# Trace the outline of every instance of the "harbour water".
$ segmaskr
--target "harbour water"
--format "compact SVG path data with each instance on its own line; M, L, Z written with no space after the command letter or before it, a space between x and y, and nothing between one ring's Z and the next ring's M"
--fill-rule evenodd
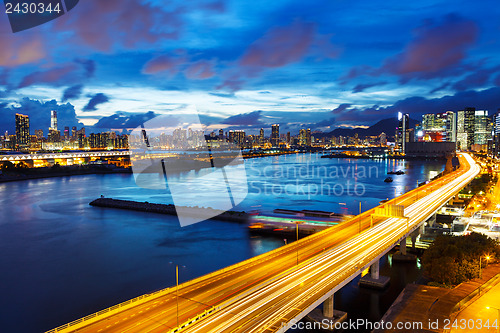
M164 203L172 203L168 190L149 190L137 187L131 174L89 175L33 180L0 184L0 313L1 332L23 333L42 332L78 318L142 294L173 285L175 281L175 264L179 265L181 282L243 260L283 245L283 239L268 237L251 237L244 225L219 221L208 221L181 228L176 218L171 216L91 207L87 203L102 195L113 198ZM379 201L416 187L417 182L426 181L443 169L443 163L429 161L323 159L317 154L296 154L244 160L250 194L235 210L253 210L270 211L277 207L295 209L313 209L353 214L358 213L360 201L363 210L376 206ZM392 275L391 288L382 292L359 289L354 281L337 294L336 307L355 317L364 317L378 321L405 284L416 280L420 275L419 265L393 265L386 258L381 272ZM386 171L404 169L407 175L393 176L394 182L385 184Z

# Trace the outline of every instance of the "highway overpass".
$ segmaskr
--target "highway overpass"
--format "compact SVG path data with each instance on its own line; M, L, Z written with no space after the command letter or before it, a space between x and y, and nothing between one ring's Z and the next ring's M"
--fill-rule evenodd
M57 163L61 165L69 165L87 163L98 160L128 160L130 154L128 150L111 150L107 151L97 150L90 150L86 151L68 151L64 152L21 154L0 154L0 165L3 162L10 162L15 164L23 162L30 167L42 167L51 166Z
M19 154L0 154L0 162L9 161L13 162L20 161L46 160L57 159L68 159L81 158L104 157L129 156L129 150L121 150L99 151L94 151L90 150L88 151L67 152L47 153Z
M292 321L302 318L318 305L327 300L338 290L370 266L378 267L379 258L417 229L441 206L454 196L478 174L480 169L468 154L460 156L461 165L460 169L387 202L383 205L403 205L406 219L398 218L372 217L374 208L338 225L267 253L179 285L139 297L56 328L48 332L231 332L284 332L291 326Z

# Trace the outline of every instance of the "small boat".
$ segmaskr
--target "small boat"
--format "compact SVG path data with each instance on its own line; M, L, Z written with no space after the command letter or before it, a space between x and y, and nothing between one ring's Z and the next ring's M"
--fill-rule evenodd
M387 177L384 181L385 182L390 183L388 182L393 182L393 179L391 177Z
M386 173L391 175L393 174L397 175L401 175L405 174L405 172L401 170L397 170L399 171L390 171Z

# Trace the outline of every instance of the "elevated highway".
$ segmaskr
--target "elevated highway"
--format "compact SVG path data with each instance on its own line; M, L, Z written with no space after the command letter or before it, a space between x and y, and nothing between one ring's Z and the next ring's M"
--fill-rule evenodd
M22 154L0 154L0 162L5 161L12 161L10 162L18 161L39 160L60 159L79 158L102 157L129 156L129 152L126 150L94 151L90 150L88 151L68 152L46 153Z
M291 326L292 320L300 319L371 265L416 229L441 206L454 196L478 174L480 169L469 155L463 153L460 157L461 166L458 170L389 201L383 205L404 205L404 215L409 219L374 217L375 208L367 211L343 223L275 250L179 285L178 289L174 287L142 296L59 327L48 332L238 332L283 332Z

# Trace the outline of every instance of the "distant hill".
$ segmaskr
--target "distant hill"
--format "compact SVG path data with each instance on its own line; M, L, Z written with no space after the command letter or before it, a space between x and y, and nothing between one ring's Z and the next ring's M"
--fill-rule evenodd
M345 128L338 128L330 132L320 134L315 132L314 136L316 137L349 136L353 137L357 133L360 138L363 138L367 136L379 136L382 132L386 133L388 137L395 135L395 130L399 123L398 119L392 118L387 118L380 121L366 129L360 128L353 129ZM410 118L409 125L410 128L414 128L419 121Z

